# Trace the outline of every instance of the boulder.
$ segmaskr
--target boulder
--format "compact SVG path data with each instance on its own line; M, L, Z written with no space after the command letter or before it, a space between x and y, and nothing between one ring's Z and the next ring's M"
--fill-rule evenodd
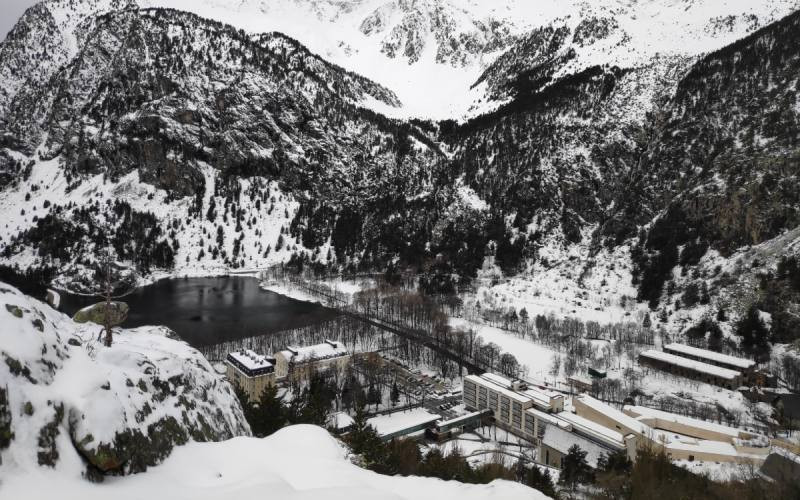
M106 302L101 302L82 309L75 313L73 320L78 323L83 323L92 322L98 324L103 325L105 321L106 311ZM110 317L112 326L117 326L121 324L126 320L129 311L129 307L125 302L112 301L110 304Z

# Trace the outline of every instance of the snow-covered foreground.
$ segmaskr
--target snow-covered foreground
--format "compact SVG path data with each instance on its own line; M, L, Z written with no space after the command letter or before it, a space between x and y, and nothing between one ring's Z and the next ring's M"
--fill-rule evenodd
M360 468L348 461L345 449L323 429L313 426L301 425L286 428L265 439L242 437L219 443L194 443L178 448L162 465L152 468L145 474L109 479L104 484L92 484L81 479L42 469L6 478L2 486L2 497L27 499L78 498L88 500L161 498L196 500L208 499L245 500L264 498L287 500L311 499L382 500L440 500L445 498L472 499L532 500L548 498L534 490L514 482L496 481L488 485L468 485L428 478L383 476Z

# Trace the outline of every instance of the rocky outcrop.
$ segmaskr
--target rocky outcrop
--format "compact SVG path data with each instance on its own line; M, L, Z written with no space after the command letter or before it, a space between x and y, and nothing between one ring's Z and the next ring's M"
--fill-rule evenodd
M107 308L106 302L101 302L82 309L75 313L72 320L78 323L84 323L91 322L100 325L105 325L107 320L111 326L121 325L127 317L129 311L129 307L126 303L117 301L112 301Z
M87 477L99 481L105 475L141 472L165 459L175 447L191 441L216 441L249 434L249 428L232 387L217 375L201 354L181 341L172 339L167 330L156 328L118 331L110 349L95 341L100 327L90 323L78 324L42 303L28 298L1 283L0 303L14 305L23 313L20 318L3 307L0 311L0 327L4 333L0 343L0 354L6 360L0 367L0 453L4 465L15 467L42 466L56 467L67 456L77 452L87 465ZM43 328L37 328L32 320L39 320Z

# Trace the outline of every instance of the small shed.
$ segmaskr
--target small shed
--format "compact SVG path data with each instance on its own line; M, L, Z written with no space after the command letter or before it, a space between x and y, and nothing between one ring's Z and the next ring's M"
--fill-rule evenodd
M574 387L577 391L582 392L587 392L591 391L593 382L592 379L581 375L574 375L567 378L570 385Z
M588 370L588 374L592 377L598 379L602 379L606 378L607 374L605 370L598 369L591 367Z

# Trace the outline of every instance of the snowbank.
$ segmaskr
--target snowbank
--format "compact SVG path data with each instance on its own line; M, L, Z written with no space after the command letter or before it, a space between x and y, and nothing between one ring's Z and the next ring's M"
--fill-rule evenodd
M264 498L287 500L402 500L440 500L444 498L458 498L462 500L485 500L546 499L544 495L517 483L496 481L488 485L468 485L428 478L383 476L357 467L347 460L345 450L321 428L303 425L286 428L265 439L242 437L219 443L193 443L178 449L161 465L150 469L147 473L113 480L97 485L63 476L44 469L38 469L26 475L9 478L3 485L3 493L10 498L25 498L30 500L60 498L78 498L88 500L160 498L202 500L208 499L245 500Z
M295 300L314 303L319 303L320 301L309 293L296 287L286 284L263 282L260 286L261 289L291 298Z

